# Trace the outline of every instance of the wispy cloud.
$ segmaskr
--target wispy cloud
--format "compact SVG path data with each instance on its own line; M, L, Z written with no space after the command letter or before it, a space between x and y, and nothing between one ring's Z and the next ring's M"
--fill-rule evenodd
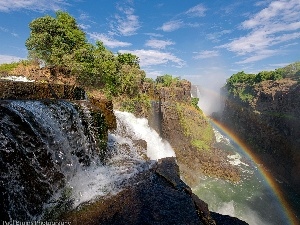
M246 56L247 58L237 63L246 63L258 61L280 53L280 51L271 48L276 48L276 45L283 43L287 44L290 41L300 38L300 4L299 0L279 0L272 2L265 8L241 24L241 29L251 31L246 35L236 39L226 44L218 47L229 49L228 50L242 56Z
M293 62L289 62L285 63L281 63L273 64L269 64L270 67L279 68L280 67L284 67L292 63Z
M86 13L82 12L79 17L80 20L86 20L90 19L90 16Z
M2 0L4 1L0 1L0 11L5 12L21 10L23 9L37 11L42 11L53 10L55 11L61 9L63 6L68 5L67 1L63 0L16 0L6 1Z
M149 36L158 38L159 37L163 37L163 35L162 34L154 33L146 33L144 34Z
M207 10L204 6L203 4L199 4L187 10L185 13L186 14L190 16L197 17L204 17L205 15L205 13Z
M131 7L124 7L118 6L117 9L119 12L120 13L116 14L114 18L117 19L111 23L111 26L112 30L117 30L120 35L126 36L130 36L136 34L136 32L141 26L139 21L139 17L134 14L134 9Z
M0 31L5 33L9 33L11 35L15 37L18 37L18 34L9 30L9 29L2 27L0 27Z
M176 15L173 17L178 19L173 19L167 22L163 23L163 25L157 29L167 32L171 32L177 30L181 28L190 27L199 27L200 25L199 23L195 22L189 22L189 17L204 17L207 10L203 4L199 4L187 10Z
M203 59L215 57L219 56L219 52L215 50L210 51L206 50L200 52L197 52L193 53L197 55L192 58L199 59Z
M166 32L170 32L178 29L184 26L184 24L182 20L172 20L174 21L169 21L163 24L162 27L158 28Z
M232 32L231 30L222 30L222 31L210 33L207 34L206 37L209 41L210 40L215 43L220 42L220 39L223 35L228 34Z
M200 26L199 23L186 23L181 20L171 20L173 21L169 21L165 23L159 28L157 29L162 30L166 32L171 32L177 30L181 28L188 27L198 27Z
M148 77L155 79L159 76L163 75L163 72L158 70L153 70L145 68L147 69L145 69L147 76Z
M138 56L140 59L140 64L142 67L146 67L150 66L159 65L170 63L177 67L183 67L185 64L185 62L181 59L169 52L164 52L156 50L149 50L139 49L141 50L136 50L132 51L128 50L122 50L119 52L124 53L131 53Z
M79 26L79 27L84 30L89 30L87 29L91 28L91 26L87 24L81 24L83 23L77 25Z
M17 62L24 59L25 58L16 57L18 56L4 55L0 55L0 64L6 63Z
M103 42L106 46L111 48L122 47L126 47L131 46L131 43L119 41L105 34L93 32L94 33L88 33L91 39L95 40L99 40Z
M261 50L256 53L253 55L241 61L236 62L236 64L243 64L255 62L263 59L268 58L272 56L277 54L278 51L276 50L269 50L265 49L267 50Z
M169 40L165 41L167 40L150 39L151 40L147 40L145 45L148 47L159 49L164 49L167 47L165 46L173 45L176 43Z

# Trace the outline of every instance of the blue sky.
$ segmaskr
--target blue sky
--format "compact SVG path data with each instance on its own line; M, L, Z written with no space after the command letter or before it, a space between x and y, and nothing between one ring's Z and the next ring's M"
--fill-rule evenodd
M189 80L194 84L199 84L203 86L221 86L231 74L242 70L249 73L255 73L262 70L271 70L300 60L300 0L278 0L274 1L246 0L232 0L220 1L204 0L200 1L192 0L185 1L173 0L127 0L123 1L101 0L93 1L79 0L0 0L0 63L16 61L27 56L27 51L24 43L29 36L30 31L28 25L33 19L46 15L54 15L54 10L61 10L66 11L76 18L79 25L86 33L88 39L92 44L97 40L102 40L108 49L114 52L130 52L140 57L140 66L145 70L148 77L154 78L158 75L169 74Z

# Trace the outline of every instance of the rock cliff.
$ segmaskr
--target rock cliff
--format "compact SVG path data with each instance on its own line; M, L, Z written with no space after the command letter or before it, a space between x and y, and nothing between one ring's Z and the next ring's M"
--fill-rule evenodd
M184 80L176 87L172 87L152 88L148 86L143 91L149 93L153 100L147 116L149 120L149 125L155 129L159 134L169 142L175 151L180 170L181 176L188 185L192 186L197 185L200 176L205 175L221 178L234 182L239 181L239 171L228 163L226 154L220 150L213 147L215 140L214 133L208 119L201 110L194 107L191 103L191 83Z
M222 121L244 140L259 157L275 177L281 182L283 186L288 186L293 188L296 193L300 194L300 179L299 175L300 167L300 100L300 86L298 82L290 79L282 79L275 81L266 81L250 86L245 87L252 98L248 101L244 101L232 94L228 94L225 100L225 105L222 117Z

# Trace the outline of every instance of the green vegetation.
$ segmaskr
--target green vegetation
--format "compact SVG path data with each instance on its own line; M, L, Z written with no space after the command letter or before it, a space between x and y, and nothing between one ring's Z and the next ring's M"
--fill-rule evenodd
M166 74L162 76L158 76L156 79L156 83L158 87L165 87L178 86L180 82L180 81L179 77L175 77L175 79L172 75Z
M192 106L188 104L182 103L177 103L176 105L176 109L178 113L179 117L179 120L184 132L184 135L190 139L191 141L191 145L195 147L200 151L210 151L212 143L213 143L214 139L214 134L213 129L208 120L204 115L201 110L197 110Z
M199 105L198 107L199 98L196 98L192 97L191 99L191 103L196 109L200 110Z
M16 68L19 64L18 62L13 62L11 63L5 63L0 65L0 73L6 73L11 71Z
M277 71L281 74L283 78L291 78L295 79L299 81L300 77L300 62L296 62L291 64L290 64L282 68L280 68L275 71Z
M6 74L12 71L20 65L28 66L29 65L35 63L29 60L20 60L19 62L15 62L7 63L0 64L0 74Z
M133 98L123 98L116 100L119 102L120 106L120 110L125 111L132 113L136 113L138 112L141 114L147 114L147 112L150 108L151 107L150 100L149 96L146 94L140 94Z
M263 81L268 80L278 80L284 78L288 78L295 79L299 81L300 79L300 62L296 62L285 67L277 69L273 71L262 71L257 74L247 74L243 71L237 73L232 75L229 79L227 79L225 87L226 87L228 91L236 96L240 96L239 97L242 101L247 102L251 101L253 98L252 91L253 85L254 85Z
M226 82L226 86L227 86L229 91L234 88L237 84L242 84L240 83L251 85L267 80L278 80L284 78L294 78L298 80L300 76L300 62L296 62L294 63L289 65L285 67L277 69L273 71L262 71L257 74L247 74L243 71L237 73L232 75Z
M85 34L78 26L74 18L65 12L58 11L55 18L47 15L36 19L31 22L29 26L31 31L29 37L25 43L29 53L29 58L44 64L48 67L54 67L63 70L65 74L76 77L78 83L89 88L100 88L105 92L108 97L117 96L124 94L132 97L136 97L139 87L145 78L145 72L140 69L138 57L129 53L119 53L116 55L106 49L102 42L98 41L94 45L87 42Z

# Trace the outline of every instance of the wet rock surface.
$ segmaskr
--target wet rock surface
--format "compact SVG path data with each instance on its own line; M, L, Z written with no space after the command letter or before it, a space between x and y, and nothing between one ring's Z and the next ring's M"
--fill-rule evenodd
M192 194L188 186L179 178L178 167L174 158L166 158L158 161L158 163L150 170L138 175L135 180L131 185L120 192L116 195L107 197L92 203L80 207L75 211L68 213L59 219L66 221L70 221L74 224L164 224L187 224L210 225L220 224L215 222L209 211L206 203L199 199L196 195ZM237 219L226 216L228 224L247 224Z
M79 87L67 85L59 84L40 83L30 82L18 82L12 81L0 80L0 99L8 99L12 100L21 99L25 100L25 99L29 100L46 99L62 99L81 100L85 99L85 93L83 89Z

